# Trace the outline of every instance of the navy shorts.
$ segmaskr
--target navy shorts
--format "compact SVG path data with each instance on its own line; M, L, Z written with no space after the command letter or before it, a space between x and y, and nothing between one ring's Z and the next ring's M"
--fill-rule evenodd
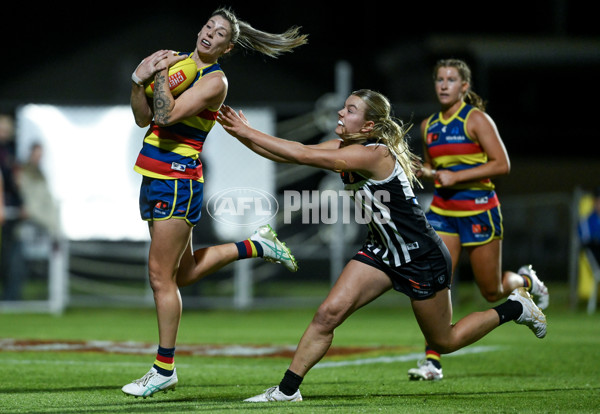
M448 250L442 242L437 248L399 267L394 268L390 267L374 254L365 246L355 255L353 259L374 267L382 271L388 275L392 282L394 290L401 292L414 299L425 299L431 297L437 292L446 288L450 288L452 279L452 267L451 258Z
M192 227L200 221L203 198L203 183L194 180L186 179L157 179L143 176L140 192L139 202L141 218L146 221L153 221L164 220L172 218L185 219Z
M446 234L459 236L462 246L473 246L485 244L495 239L503 239L503 227L501 211L499 206L494 208L475 215L459 217L448 216L444 216L431 211L427 212L426 216L431 225L438 234Z

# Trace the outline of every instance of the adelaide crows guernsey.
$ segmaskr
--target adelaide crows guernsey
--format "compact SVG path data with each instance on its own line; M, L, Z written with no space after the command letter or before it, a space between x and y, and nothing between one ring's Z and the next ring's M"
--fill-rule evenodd
M487 155L479 143L472 140L468 135L466 127L468 118L476 108L463 102L461 108L452 116L448 119L443 119L440 113L432 114L427 122L424 136L426 148L429 154L434 169L441 170L459 171L476 167L487 162ZM476 181L461 183L448 187L443 187L436 180L433 198L430 208L433 212L444 215L457 217L475 215L500 205L492 181L488 178Z
M341 177L345 187L355 202L355 207L360 205L363 214L362 218L368 227L368 235L365 244L369 251L377 256L390 267L399 267L428 252L442 243L441 239L429 224L421 207L418 203L407 177L401 165L396 161L393 172L386 178L382 180L367 179L356 172L342 172ZM379 145L371 141L362 144L366 146Z
M216 121L218 113L218 109L206 109L197 114L170 126L160 127L152 122L144 138L143 145L135 164L134 170L145 176L162 179L191 179L200 182L204 181L200 155L206 138ZM218 62L204 67L199 68L195 80L188 88L192 87L197 81L205 75L222 70Z

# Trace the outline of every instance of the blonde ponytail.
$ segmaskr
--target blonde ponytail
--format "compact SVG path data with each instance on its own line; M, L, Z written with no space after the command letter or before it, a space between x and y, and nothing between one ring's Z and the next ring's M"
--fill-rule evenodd
M224 8L219 8L213 12L212 16L218 15L229 21L231 26L232 34L231 42L245 49L253 50L274 58L283 53L292 51L296 47L306 44L308 41L308 35L300 33L300 27L292 27L283 33L279 34L275 34L269 33L256 29L246 22L238 19L230 9Z

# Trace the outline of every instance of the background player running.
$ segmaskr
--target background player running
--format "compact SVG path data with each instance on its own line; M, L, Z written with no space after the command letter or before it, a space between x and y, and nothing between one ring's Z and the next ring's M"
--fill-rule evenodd
M433 72L435 91L442 110L426 118L421 125L421 131L424 141L424 163L419 172L423 177L435 180L434 197L426 217L448 247L452 260L452 269L455 271L463 246L468 253L475 280L483 297L490 302L495 302L508 296L515 288L522 287L531 292L542 310L548 306L549 296L546 286L539 279L531 266L522 266L517 272L507 271L502 272L502 256L503 220L497 195L491 178L509 173L510 165L509 158L494 122L485 112L484 102L471 88L471 70L464 61L456 59L438 60ZM418 362L418 367L408 370L409 380L438 380L443 378L440 353L433 347L426 345L426 359Z

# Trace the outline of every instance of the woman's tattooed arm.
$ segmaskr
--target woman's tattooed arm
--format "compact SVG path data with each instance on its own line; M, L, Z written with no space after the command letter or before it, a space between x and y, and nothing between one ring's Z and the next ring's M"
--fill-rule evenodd
M167 125L170 120L170 111L172 108L174 98L168 93L164 93L165 86L168 82L167 76L164 75L162 71L155 75L154 92L154 114L155 122L160 125Z

